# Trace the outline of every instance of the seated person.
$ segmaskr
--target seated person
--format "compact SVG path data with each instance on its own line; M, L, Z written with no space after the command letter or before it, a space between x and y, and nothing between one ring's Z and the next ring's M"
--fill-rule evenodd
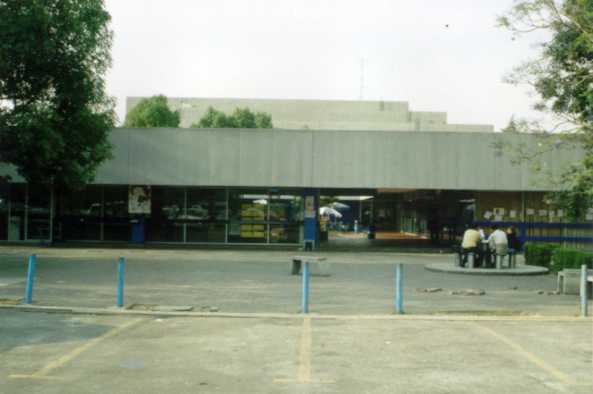
M499 229L497 225L493 225L493 230L494 230L488 239L489 246L491 251L497 255L504 255L508 254L508 240L505 232Z
M480 234L477 229L475 225L472 225L464 232L461 246L461 250L464 256L461 265L465 266L467 259L467 253L472 253L477 254L478 249L478 245L481 239Z
M480 235L481 239L482 240L486 240L487 238L485 234L484 230L482 226L478 226L477 229Z

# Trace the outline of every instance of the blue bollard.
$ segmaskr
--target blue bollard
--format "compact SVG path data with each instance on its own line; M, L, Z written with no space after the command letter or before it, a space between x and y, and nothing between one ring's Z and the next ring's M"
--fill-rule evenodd
M302 274L302 313L308 314L309 312L309 261L303 261Z
M395 310L396 314L404 314L403 305L403 264L399 263L395 265L395 285L396 289L395 293Z
M34 280L36 268L36 255L32 254L29 258L28 263L28 270L26 287L25 300L25 304L32 304L33 288L34 284Z
M124 307L124 293L125 271L125 261L124 257L120 257L118 263L117 286L117 307Z
M587 266L582 264L581 269L580 286L581 316L586 318L588 314L588 310L587 287Z

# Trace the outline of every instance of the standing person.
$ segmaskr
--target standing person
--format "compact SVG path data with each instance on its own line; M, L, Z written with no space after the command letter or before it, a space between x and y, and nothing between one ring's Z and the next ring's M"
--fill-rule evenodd
M506 232L508 244L508 247L516 252L518 252L521 248L521 243L518 237L515 229L514 226L511 226L507 228Z
M491 250L497 255L504 255L508 254L508 240L505 232L499 229L498 225L493 225L493 231L488 238L488 242Z
M475 224L472 224L464 233L461 246L462 250L463 257L462 262L463 267L467 262L467 253L474 253L474 256L477 255L478 249L478 245L481 240L480 233L479 233Z

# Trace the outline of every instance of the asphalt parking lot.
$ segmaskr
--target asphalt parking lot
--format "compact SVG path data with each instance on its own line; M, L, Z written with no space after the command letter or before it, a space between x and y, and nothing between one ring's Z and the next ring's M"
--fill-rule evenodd
M424 264L449 263L451 255L410 255L387 253L325 253L332 265L329 277L311 277L311 316L300 315L301 277L290 275L289 264L293 251L136 250L32 248L0 248L0 336L0 392L13 393L197 393L502 393L590 393L593 389L593 320L578 317L578 297L573 295L549 295L555 288L555 276L497 277L446 274L424 270ZM39 255L33 307L94 307L108 314L24 312L5 304L22 302L27 257L31 252ZM405 316L393 315L393 266L397 262L405 263ZM116 260L121 255L127 259L125 304L132 312L114 313ZM190 306L203 317L152 314L150 306ZM484 290L480 297L451 294L467 288ZM441 290L425 293L428 288Z
M513 320L434 320L364 319L354 316L343 316L339 319L297 316L289 319L241 318L171 318L50 314L0 310L0 385L2 393L165 393L394 393L589 393L593 390L592 375L592 321L533 321L518 317Z

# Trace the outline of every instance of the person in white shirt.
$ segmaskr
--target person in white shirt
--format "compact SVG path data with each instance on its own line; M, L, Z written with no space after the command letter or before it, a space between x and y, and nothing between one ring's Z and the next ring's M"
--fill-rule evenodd
M480 225L478 228L479 235L480 233L481 240L485 240L486 238L484 230Z
M497 225L493 225L493 230L488 239L490 250L498 255L504 255L508 254L508 240L505 232L499 229Z

